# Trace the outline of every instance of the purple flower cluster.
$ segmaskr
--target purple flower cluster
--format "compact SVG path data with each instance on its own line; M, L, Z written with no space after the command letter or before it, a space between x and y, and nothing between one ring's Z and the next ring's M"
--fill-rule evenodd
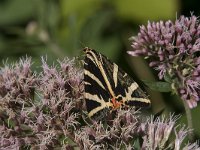
M84 100L83 95L84 89L83 84L83 70L76 66L75 60L67 59L58 62L56 66L51 66L47 65L47 60L42 59L42 71L37 74L31 70L31 58L26 58L11 66L6 65L0 69L0 150L33 149L86 149L90 150L95 149L125 149L129 150L136 149L158 149L160 148L167 149L168 147L167 143L179 150L181 145L183 147L182 141L185 138L189 131L185 128L177 129L175 124L178 117L170 116L170 119L161 119L157 118L154 122L153 117L144 122L142 120L142 116L132 108L125 110L117 110L113 116L113 119L101 121L97 122L88 118L83 104ZM193 148L200 149L197 143L185 145L184 148L189 150ZM138 143L139 139L143 139L143 143ZM171 131L175 130L175 134Z
M118 111L117 116L110 123L110 124L101 123L94 122L92 126L88 126L81 129L75 136L76 142L77 140L80 145L78 146L82 149L121 149L123 146L126 150L129 146L132 150L134 146L131 144L135 142L135 138L132 137L136 137L138 136L137 131L139 125L138 120L138 114L134 110L130 110L126 111L120 110L122 111Z
M76 69L74 60L65 59L59 62L57 67L53 66L51 67L47 65L46 60L42 59L42 67L43 71L39 74L34 74L31 70L31 58L26 58L11 66L7 65L1 68L0 73L0 115L0 149L19 149L31 147L31 149L51 149L54 147L61 148L69 147L69 145L64 138L74 139L74 132L79 125L80 113L79 113L82 108L77 106L83 98L83 87L82 82L83 76L82 69Z
M141 150L152 149L175 149L180 150L178 149L189 150L196 150L200 149L198 145L198 143L187 143L183 148L183 141L189 133L192 130L190 130L184 126L177 126L176 123L180 116L176 116L172 115L168 118L170 119L166 119L166 117L162 116L163 117L156 118L156 120L153 119L153 117L149 118L147 122L146 124L145 122L146 130L143 130L147 132L143 138L144 141ZM174 144L170 143L169 142L172 137L172 135L174 136L173 143Z
M5 97L7 96L11 98L12 97L14 103L20 103L20 100L23 99L28 99L31 97L36 81L35 74L30 70L31 64L31 59L29 58L24 58L26 59L21 59L18 63L11 65L5 65L5 67L2 67L0 71L0 96Z
M200 26L198 18L193 15L189 17L182 16L174 22L170 21L162 22L164 21L156 22L148 22L147 26L142 25L140 28L140 31L137 36L132 38L133 39L132 46L134 51L128 51L129 54L133 56L144 56L150 59L149 65L159 71L158 75L160 79L167 77L171 79L171 83L174 90L176 92L180 95L183 100L185 100L190 108L196 107L197 103L200 99Z
M177 125L177 120L181 117L179 116L170 115L168 120L166 117L159 117L155 119L155 121L153 117L148 118L146 122L142 123L140 113L133 110L123 111L125 110L119 110L115 119L110 124L96 123L90 126L85 127L81 130L75 134L75 140L79 145L80 149L88 149L92 150L99 149L116 149L118 150L123 149L127 150L138 149L144 150L149 149L174 149L181 150L179 149L191 150L195 149L196 150L200 150L198 143L192 143L184 144L183 140L184 140L190 131L189 129L184 126ZM142 144L143 145L139 146L138 139L143 139L143 140Z

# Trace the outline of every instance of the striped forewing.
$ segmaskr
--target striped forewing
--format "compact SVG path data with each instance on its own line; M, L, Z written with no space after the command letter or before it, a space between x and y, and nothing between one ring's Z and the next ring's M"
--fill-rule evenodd
M118 105L114 105L112 99L114 99L122 106L126 105L128 106L145 107L150 105L150 101L139 87L137 83L121 69L116 64L111 62L107 57L89 48L85 48L84 51L86 54L84 62L84 76L85 94L85 98L87 110L89 114L89 117L93 117L97 116L101 118L105 116L108 111L114 109L118 108Z

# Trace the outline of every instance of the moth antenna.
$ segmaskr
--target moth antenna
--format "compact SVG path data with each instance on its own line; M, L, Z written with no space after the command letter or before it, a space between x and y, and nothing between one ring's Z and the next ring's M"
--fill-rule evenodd
M86 44L81 41L79 41L80 44L82 48L85 48L86 46Z

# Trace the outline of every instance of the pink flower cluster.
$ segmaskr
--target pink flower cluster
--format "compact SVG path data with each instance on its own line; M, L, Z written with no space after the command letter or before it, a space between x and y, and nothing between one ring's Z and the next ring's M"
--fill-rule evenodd
M189 17L182 16L174 22L170 21L150 22L145 27L144 25L140 27L140 31L136 37L133 37L132 46L133 50L128 52L131 56L143 56L149 59L150 61L149 65L159 72L158 75L161 80L166 76L170 78L175 91L180 95L183 100L185 100L190 108L196 107L197 103L200 99L200 26L198 18L193 15Z
M53 66L46 65L48 60L42 59L42 68L41 72L37 74L31 70L31 58L26 58L13 65L6 65L0 69L0 150L33 149L64 149L68 150L77 149L87 149L91 150L100 149L125 149L129 150L136 149L167 149L169 146L174 147L178 150L183 147L188 150L199 149L198 143L194 143L185 145L182 142L190 130L184 128L176 129L176 123L177 117L171 115L169 119L158 119L149 118L148 121L142 121L142 116L132 108L125 110L117 110L113 115L112 119L109 119L97 121L89 119L85 110L83 94L84 90L83 83L83 69L77 67L74 59L65 59L62 61L58 61L57 65ZM139 143L139 139L143 139L143 142ZM175 134L171 131L175 130Z

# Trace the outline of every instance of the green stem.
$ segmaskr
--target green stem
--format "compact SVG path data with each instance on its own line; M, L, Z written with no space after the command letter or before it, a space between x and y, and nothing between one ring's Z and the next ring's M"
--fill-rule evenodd
M186 101L184 99L183 102L185 109L186 115L188 126L190 130L192 129L193 130L192 116L191 111L191 110L188 105ZM189 138L192 142L194 139L194 135L193 131L190 131L189 134Z

